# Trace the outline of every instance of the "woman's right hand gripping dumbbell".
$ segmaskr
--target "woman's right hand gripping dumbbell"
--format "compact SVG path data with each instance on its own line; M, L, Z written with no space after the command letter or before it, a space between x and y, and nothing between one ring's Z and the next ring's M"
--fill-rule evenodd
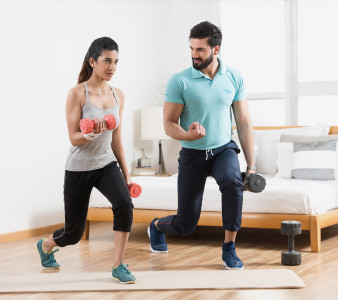
M99 136L103 131L115 129L116 125L116 121L114 116L112 115L105 115L103 119L94 119L92 120L88 118L82 119L81 118L80 125L80 129L81 131L84 135L85 139L90 140L92 140Z

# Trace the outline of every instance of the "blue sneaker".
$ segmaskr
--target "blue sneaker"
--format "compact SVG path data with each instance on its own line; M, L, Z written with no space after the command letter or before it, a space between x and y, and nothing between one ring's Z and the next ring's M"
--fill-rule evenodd
M45 239L43 238L44 239L40 239L37 243L37 247L40 257L42 266L46 268L53 269L58 269L60 266L56 261L54 257L54 253L60 250L58 249L57 249L51 252L45 252L43 249L42 245Z
M114 279L120 281L120 283L129 284L135 283L136 279L134 275L127 269L128 265L124 265L121 260L121 264L116 268L113 268L112 271L112 275Z
M147 230L148 235L150 240L150 250L155 253L167 253L168 251L167 244L165 238L165 234L158 230L155 224L153 223L159 218L155 218L150 224L150 225Z
M230 270L234 269L237 270L244 269L244 267L243 263L239 257L237 255L235 251L235 243L231 241L232 242L227 243L223 243L223 255L222 253L223 264L226 268L226 269Z

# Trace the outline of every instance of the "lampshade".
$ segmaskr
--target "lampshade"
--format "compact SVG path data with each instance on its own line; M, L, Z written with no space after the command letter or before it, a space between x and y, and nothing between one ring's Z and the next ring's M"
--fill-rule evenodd
M165 130L164 132L163 115L163 107L159 106L155 107L145 108L141 110L141 139L144 140L161 140L170 139L170 137L166 135Z

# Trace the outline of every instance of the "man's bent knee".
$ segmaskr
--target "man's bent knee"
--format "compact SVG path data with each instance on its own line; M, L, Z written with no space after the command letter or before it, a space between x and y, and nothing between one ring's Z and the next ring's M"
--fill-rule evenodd
M184 236L190 235L194 233L195 230L197 225L195 224L179 224L181 225L176 228L179 235Z

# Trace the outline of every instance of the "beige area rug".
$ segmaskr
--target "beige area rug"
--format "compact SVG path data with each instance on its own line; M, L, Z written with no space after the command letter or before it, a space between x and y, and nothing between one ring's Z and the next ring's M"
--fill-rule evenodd
M42 273L20 274L10 273L0 274L0 293L37 292L44 292L105 291L128 290L171 290L202 289L261 289L300 288L305 287L304 283L292 270L284 269L260 269L256 270L229 270L193 271L145 271L133 272L137 279L136 284L122 284L112 278L111 273L105 272L77 273L63 273L62 271L55 273Z

